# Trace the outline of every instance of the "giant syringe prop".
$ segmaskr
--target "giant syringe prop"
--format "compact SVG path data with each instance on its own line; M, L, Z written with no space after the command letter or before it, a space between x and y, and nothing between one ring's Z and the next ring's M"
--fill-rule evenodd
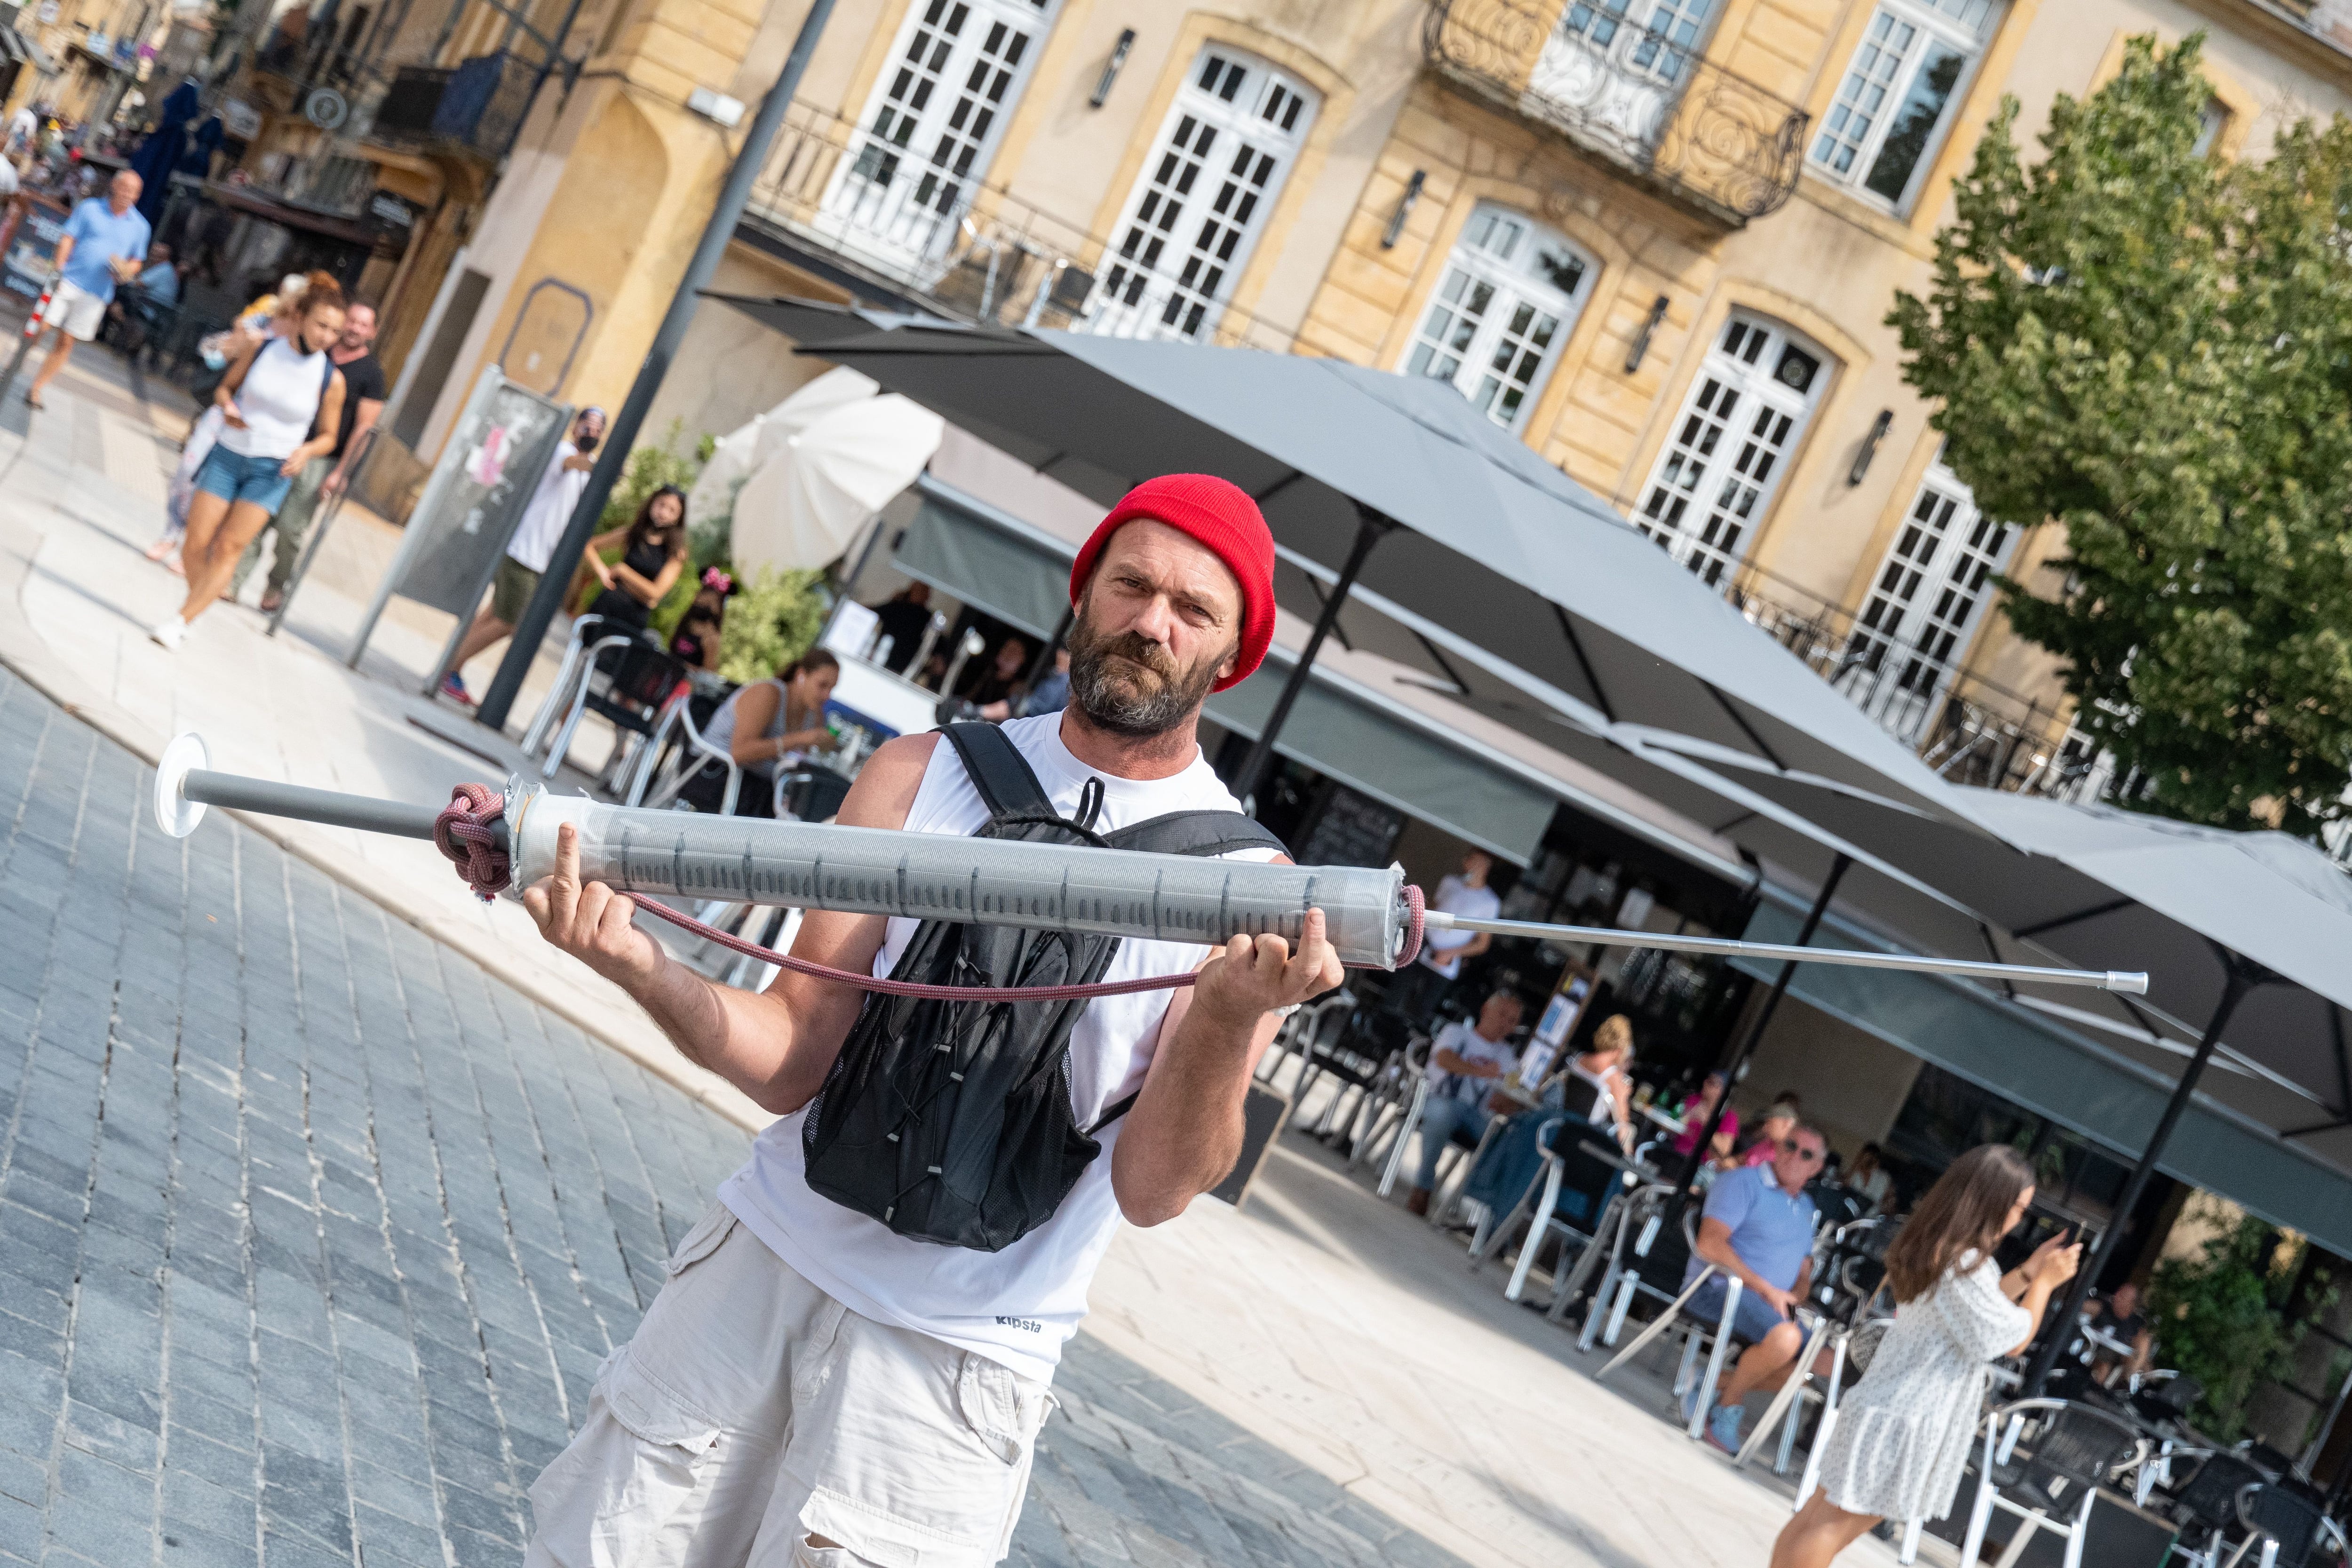
M1479 931L1557 942L1938 973L1979 980L2081 986L2145 994L2145 973L2070 969L1454 916L1421 906L1400 868L1307 867L627 807L555 794L516 778L505 786L502 816L484 816L485 835L510 863L510 882L522 887L553 872L559 828L575 829L581 877L627 892L1214 945L1236 934L1299 937L1307 910L1320 908L1342 963L1388 971L1411 959L1421 929ZM411 837L434 838L445 809L345 795L209 771L201 740L191 734L175 739L160 763L154 804L164 830L184 837L208 805Z

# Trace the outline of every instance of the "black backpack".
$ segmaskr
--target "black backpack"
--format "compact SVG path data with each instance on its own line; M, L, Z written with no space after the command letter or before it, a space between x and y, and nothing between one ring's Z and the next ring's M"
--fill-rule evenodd
M1133 1105L1132 1094L1111 1106L1093 1126L1080 1129L1071 1103L1067 1040L1087 1001L957 1003L871 994L805 1117L803 1137L810 1188L911 1238L984 1251L998 1251L1048 1220L1100 1149L1095 1136ZM1088 781L1076 821L1059 816L1022 754L992 723L952 723L943 730L992 816L974 836L1210 857L1248 847L1285 848L1270 832L1240 813L1189 810L1151 819L1105 836L1092 830L1103 797L1099 781ZM929 921L920 923L891 973L897 979L965 986L1046 986L1098 982L1116 953L1118 937Z

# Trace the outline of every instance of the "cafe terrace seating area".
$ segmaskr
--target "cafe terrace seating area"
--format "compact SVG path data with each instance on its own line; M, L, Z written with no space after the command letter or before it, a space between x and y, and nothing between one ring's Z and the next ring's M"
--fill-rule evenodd
M1360 983L1294 1014L1259 1069L1258 1091L1280 1101L1286 1143L1314 1152L1394 1210L1396 1224L1423 1224L1460 1243L1463 1268L1558 1329L1560 1355L1698 1442L1714 1392L1746 1342L1733 1329L1741 1287L1733 1279L1714 1318L1689 1310L1712 1265L1685 1287L1702 1202L1673 1203L1687 1160L1671 1148L1684 1124L1643 1094L1632 1154L1579 1109L1538 1119L1537 1168L1503 1212L1467 1194L1472 1173L1518 1112L1536 1107L1535 1082L1507 1073L1475 1141L1458 1131L1443 1155L1425 1220L1409 1218L1401 1201L1416 1154L1433 1035ZM2132 1347L2081 1321L2038 1397L2020 1396L2028 1354L1997 1363L1959 1499L1945 1521L1892 1521L1881 1528L1906 1563L1916 1560L2108 1568L2309 1568L2347 1560L2347 1499L2326 1495L2297 1458L2257 1443L2224 1444L2199 1432L2189 1416L2204 1392L2194 1379L2160 1365L2127 1373ZM1824 1181L1809 1190L1818 1208L1809 1295L1797 1311L1805 1348L1780 1391L1751 1399L1743 1446L1723 1463L1778 1479L1796 1507L1817 1486L1817 1453L1893 1314L1882 1258L1902 1218L1869 1213L1859 1196ZM2021 1258L2055 1223L2035 1215L2009 1241ZM1684 1418L1685 1394L1696 1384L1697 1415ZM1541 1029L1540 1021L1517 1031L1524 1045Z

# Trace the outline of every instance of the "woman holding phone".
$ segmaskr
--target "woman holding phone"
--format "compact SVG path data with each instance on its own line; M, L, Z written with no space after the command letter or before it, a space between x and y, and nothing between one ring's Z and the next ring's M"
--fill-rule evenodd
M248 345L232 365L214 395L224 419L219 438L196 475L182 556L189 593L179 613L152 630L151 639L168 650L177 650L195 618L220 595L244 550L278 512L298 475L311 458L331 451L339 432L344 381L327 352L341 335L345 317L344 297L334 278L322 272L312 274L302 290L300 313L290 333Z
M1887 1249L1886 1283L1899 1309L1861 1381L1843 1398L1822 1455L1820 1485L1774 1542L1771 1568L1824 1568L1840 1552L1884 1519L1924 1520L1948 1516L1959 1488L1993 1360L2023 1351L2032 1339L2052 1295L2075 1274L2082 1247L2063 1231L2045 1241L2017 1268L2002 1275L1993 1258L1994 1247L2023 1219L2035 1192L2032 1170L2023 1155L2008 1145L1988 1144L1968 1152L1937 1180Z

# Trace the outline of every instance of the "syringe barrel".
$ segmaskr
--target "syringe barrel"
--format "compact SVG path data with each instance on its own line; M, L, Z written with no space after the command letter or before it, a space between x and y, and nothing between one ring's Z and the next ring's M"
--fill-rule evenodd
M552 872L560 825L577 828L582 877L624 890L920 919L940 919L1206 944L1221 943L1234 934L1276 934L1297 941L1308 908L1324 909L1329 938L1344 963L1391 969L1402 948L1405 917L1401 868L1307 867L632 808L533 789L510 790L507 812L517 885L527 885Z

